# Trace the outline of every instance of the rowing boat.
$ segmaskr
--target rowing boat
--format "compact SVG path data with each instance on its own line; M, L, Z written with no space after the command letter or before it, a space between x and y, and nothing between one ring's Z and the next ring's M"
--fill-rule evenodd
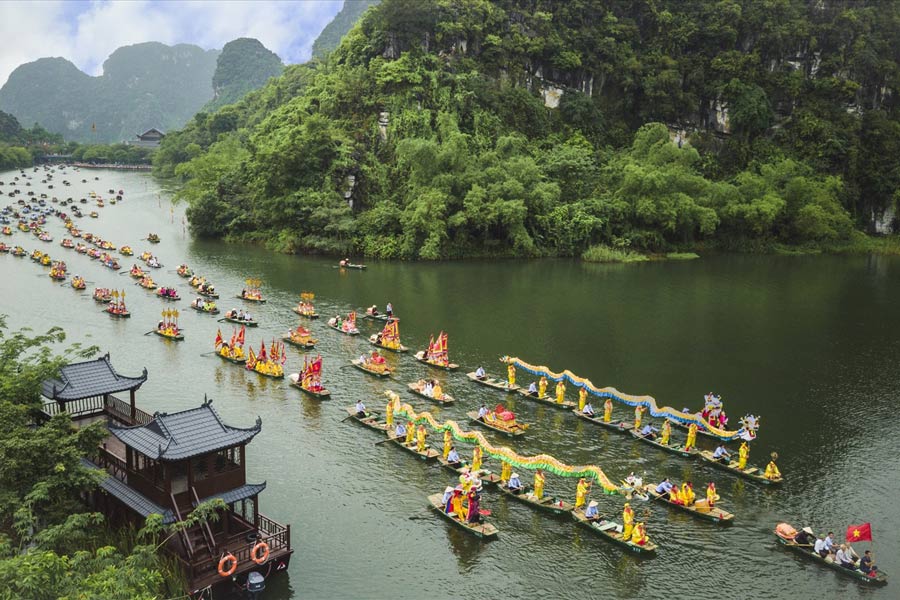
M482 539L495 539L500 531L493 525L485 522L479 523L471 523L462 521L451 514L446 513L445 508L441 501L444 496L440 493L429 495L428 500L432 508L446 519L457 526Z
M427 461L435 460L441 454L436 450L427 445L423 451L417 450L415 438L410 445L405 444L405 439L395 435L392 431L386 430L387 438L403 449L417 456L421 459Z
M173 334L168 334L166 331L157 329L152 332L157 335L166 339L177 341L183 341L184 337L180 332Z
M378 377L385 378L390 377L391 373L390 368L385 365L381 371L376 370L372 368L366 363L358 359L354 359L350 361L355 367L365 372Z
M248 327L256 327L259 325L258 321L252 319L248 320L244 320L232 317L225 315L224 320L235 324L244 325Z
M449 404L455 402L455 399L447 393L442 393L442 397L439 399L425 394L422 390L425 381L420 381L413 383L408 383L407 386L410 392L416 395L441 404Z
M432 367L449 371L455 370L459 368L459 365L454 363L449 363L445 365L432 362L428 361L425 357L425 351L418 351L414 356L416 360L422 363Z
M637 431L633 429L630 430L631 435L637 439L666 451L673 453L686 458L694 458L698 453L697 449L694 447L688 450L685 449L685 446L681 445L680 446L671 444L667 445L660 442L647 436L642 435Z
M300 373L295 373L290 375L289 374L290 384L305 393L315 398L322 400L330 398L330 392L324 388L317 390L309 389L302 386L300 382Z
M334 330L344 334L352 336L359 335L359 330L354 327L353 329L345 331L339 326L328 323L328 327L332 328Z
M495 484L499 483L500 479L498 475L486 469L479 469L477 475L483 484ZM437 457L438 463L444 467L459 474L464 474L470 465L461 463L457 466L451 464L441 455Z
M516 437L524 435L528 426L517 423L511 428L505 428L486 421L478 417L478 411L470 411L466 413L472 422L501 433L510 437Z
M315 312L307 314L307 313L302 312L296 307L292 307L292 310L297 314L303 317L311 319L318 319L319 315Z
M216 351L216 355L225 360L229 362L234 364L238 364L242 365L246 363L247 357L237 358L226 356Z
M218 299L221 297L215 291L211 291L207 289L199 289L198 287L197 294L201 296L213 299Z
M396 348L389 347L377 342L378 334L374 334L369 337L369 342L375 346L392 352L399 353L407 352L408 350L407 346L400 345Z
M697 434L704 436L717 440L721 441L722 438L713 434L706 430L704 426L698 423L697 430ZM689 430L689 424L684 423L673 419L668 419L672 425L681 429L685 430ZM697 416L699 419L699 415L694 415Z
M542 397L532 393L530 393L524 388L518 388L518 393L525 397L536 401L546 405L568 410L576 409L577 404L571 401L564 400L562 403L558 403L555 398L547 394Z
M385 322L392 320L400 320L395 317L389 316L386 314L373 314L367 311L362 316L367 319L380 321Z
M358 264L347 263L339 265L332 267L335 268L343 269L341 268L352 269L363 270L368 267L364 264Z
M605 422L601 416L589 416L576 409L571 412L580 418L598 425L621 432L630 431L632 428L632 423L627 421L618 421L612 420L609 422Z
M295 347L306 349L313 349L317 340L313 340L311 337L308 342L301 342L293 340L290 335L286 335L281 337L282 341Z
M666 494L661 494L656 492L656 486L652 484L645 484L643 490L653 498L667 504L672 507L689 513L701 519L711 521L718 524L725 525L729 525L733 522L734 516L733 514L723 510L717 506L708 507L706 499L697 499L692 506L686 506L682 504L677 504L671 501Z
M609 541L622 547L632 552L644 555L648 555L655 554L658 546L650 541L643 545L637 544L629 540L625 540L619 530L621 526L614 522L602 517L595 520L586 518L582 509L575 509L571 513L575 521L580 525Z
M365 426L378 431L386 432L388 429L387 423L378 421L379 413L367 412L365 417L359 417L356 412L356 408L352 406L345 408L350 418L351 418Z
M793 541L793 539L783 537L776 528L775 533L776 539L782 546L791 550L811 560L864 583L874 586L882 586L887 584L887 576L878 569L877 575L873 577L858 569L851 569L843 566L833 560L827 560L823 558L813 550L813 546L808 544L799 544Z
M235 297L241 299L243 300L260 303L266 303L267 299L260 297L245 296L240 294Z
M466 374L469 379L477 383L496 389L507 392L512 392L518 390L519 386L516 385L510 386L508 382L503 380L493 378L493 377L478 378L474 371Z
M571 504L560 500L558 501L550 497L546 497L539 499L525 489L518 493L508 488L507 483L503 482L497 486L500 491L506 495L540 510L559 516L572 512L575 507Z
M110 307L104 311L112 317L115 318L130 318L130 312L126 311L113 311L109 309L113 307L110 304Z
M737 461L729 460L726 462L722 462L714 458L712 452L707 450L703 450L699 452L700 458L721 469L726 470L738 475L765 485L778 485L783 482L783 478L769 479L764 476L764 471L756 467L752 467L745 469L739 469Z
M197 306L191 303L190 308L191 308L198 312L209 314L219 314L219 309L214 307L209 310Z

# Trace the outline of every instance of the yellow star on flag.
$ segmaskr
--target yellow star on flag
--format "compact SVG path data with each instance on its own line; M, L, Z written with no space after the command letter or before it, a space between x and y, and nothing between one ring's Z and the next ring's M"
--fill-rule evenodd
M854 529L853 533L853 537L857 539L860 535L860 531L858 529Z

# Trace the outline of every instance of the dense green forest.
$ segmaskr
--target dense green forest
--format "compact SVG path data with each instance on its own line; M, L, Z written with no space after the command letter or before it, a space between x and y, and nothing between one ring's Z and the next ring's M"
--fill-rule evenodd
M324 61L290 69L238 103L213 114L199 114L182 131L167 137L154 160L158 174L180 176L193 232L200 235L261 242L285 252L357 252L387 258L578 255L593 245L652 253L699 246L735 249L833 245L857 238L894 211L900 174L900 122L897 111L900 41L900 4L874 1L726 0L719 2L672 0L577 0L561 3L538 0L385 0L371 9Z
M214 98L203 107L202 111L209 112L239 100L248 93L263 86L269 78L279 75L285 68L280 58L256 39L248 38L239 38L225 44L217 59L217 64L212 80Z
M0 111L0 170L30 166L33 161L34 154L51 147L62 143L62 136L49 133L37 124L30 129L24 129L13 115Z

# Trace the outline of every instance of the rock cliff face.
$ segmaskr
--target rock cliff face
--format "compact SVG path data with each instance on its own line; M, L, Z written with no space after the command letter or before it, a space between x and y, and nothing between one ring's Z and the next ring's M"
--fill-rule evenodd
M270 77L280 75L284 68L282 61L276 54L270 51L258 40L250 38L239 38L226 44L218 58L215 72L212 79L213 98L202 110L213 111L222 106L236 102L249 92L262 87Z

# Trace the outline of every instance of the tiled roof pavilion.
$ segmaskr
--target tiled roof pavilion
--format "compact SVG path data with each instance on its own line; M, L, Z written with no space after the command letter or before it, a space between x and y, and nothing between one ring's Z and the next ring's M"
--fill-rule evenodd
M42 394L47 398L61 402L71 401L105 395L123 391L133 391L139 388L147 379L147 371L145 367L140 377L129 377L118 374L110 363L109 353L95 360L70 364L60 368L60 379L49 379L42 382Z

